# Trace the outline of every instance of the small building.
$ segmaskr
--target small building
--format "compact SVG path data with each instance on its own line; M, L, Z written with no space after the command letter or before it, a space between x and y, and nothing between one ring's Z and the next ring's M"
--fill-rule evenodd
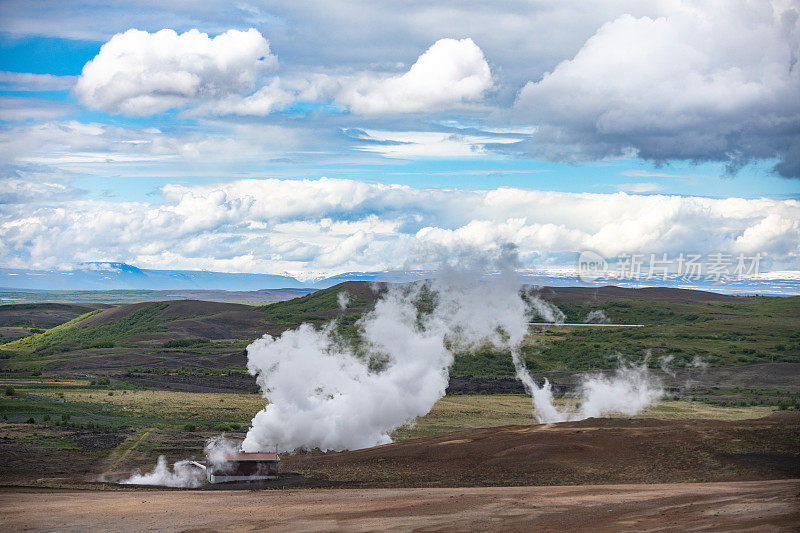
M217 461L213 464L207 460L206 474L209 483L220 483L242 481L255 481L277 479L280 461L280 456L276 453L243 453L228 454L223 462Z

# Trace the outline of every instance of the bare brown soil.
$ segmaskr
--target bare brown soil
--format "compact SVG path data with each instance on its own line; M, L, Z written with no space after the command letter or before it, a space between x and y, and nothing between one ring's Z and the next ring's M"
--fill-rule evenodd
M72 481L91 472L100 471L106 467L107 459L118 446L135 433L128 428L109 428L103 427L88 429L46 426L36 426L29 424L3 424L0 428L0 455L3 459L4 469L4 483L17 483L29 485L46 484L57 484L63 481Z
M192 491L106 492L0 491L0 523L5 531L147 531L345 531L542 531L571 530L594 531L796 531L800 521L799 480L761 482L563 487L502 487L446 489L300 490L260 492L200 492Z
M186 368L219 368L242 367L246 364L246 356L243 350L219 349L209 349L201 353L189 351L168 350L162 351L139 348L104 348L96 349L75 350L69 353L69 358L60 359L47 364L47 370L51 373L65 376L90 374L95 375L114 375L119 378L115 373L143 367ZM186 390L192 392L205 392L205 376L196 376L196 389L173 389L165 382L164 386L154 388L166 390Z
M474 429L360 450L335 453L283 456L283 470L300 472L309 478L331 480L366 486L469 486L590 484L609 483L657 483L771 479L800 477L800 412L780 412L761 419L736 421L629 419L592 419L568 423Z
M281 480L249 488L318 487L439 487L736 481L800 478L800 412L778 412L766 418L736 421L629 419L592 419L569 423L472 429L355 451L283 455L281 470L286 476ZM161 453L171 460L202 457L203 441L212 434L160 430L84 429L34 426L26 424L5 424L0 442L0 454L5 460L3 484L35 486L88 486L101 475L113 480L128 476L134 470L150 471Z

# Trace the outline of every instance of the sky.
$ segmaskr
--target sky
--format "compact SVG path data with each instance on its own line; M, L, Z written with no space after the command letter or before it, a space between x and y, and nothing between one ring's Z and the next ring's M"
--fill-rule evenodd
M587 249L609 259L630 254L720 253L763 257L762 268L777 272L800 271L800 1L511 1L500 4L468 1L410 2L93 2L4 0L0 5L0 268L71 269L89 262L122 262L145 268L288 274L303 279L346 272L430 267L460 254L516 246L523 267L570 268Z

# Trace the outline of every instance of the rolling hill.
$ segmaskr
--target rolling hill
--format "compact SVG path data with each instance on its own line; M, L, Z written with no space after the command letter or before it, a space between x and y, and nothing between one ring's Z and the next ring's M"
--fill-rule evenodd
M212 375L226 368L244 374L246 345L265 333L276 335L305 321L320 324L335 318L345 334L357 335L356 320L369 309L386 285L351 281L288 300L260 306L191 300L179 300L103 306L98 305L57 307L47 303L21 307L0 306L0 317L18 316L13 321L36 320L50 329L0 345L0 366L12 371L39 370L97 374L140 371L163 375L185 372ZM616 367L620 353L625 359L637 361L649 357L650 364L657 368L663 358L670 357L674 368L690 367L698 361L710 366L800 362L800 334L795 327L800 319L800 298L740 297L697 291L665 288L637 289L613 287L586 288L541 287L537 293L560 306L568 322L583 323L590 313L602 311L612 324L644 324L639 328L532 327L532 336L522 350L532 373L585 371ZM458 354L451 372L454 376L497 379L513 377L514 371L507 353L486 348ZM339 309L338 296L345 291L350 298L347 309ZM465 391L475 385L467 380Z

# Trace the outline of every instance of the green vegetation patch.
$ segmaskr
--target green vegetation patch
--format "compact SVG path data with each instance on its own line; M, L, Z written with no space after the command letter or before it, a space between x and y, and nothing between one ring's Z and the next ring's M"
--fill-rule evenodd
M630 362L640 362L648 358L651 366L656 367L668 356L673 367L689 366L699 361L716 366L771 362L800 362L800 334L796 326L800 321L800 297L743 297L737 302L710 301L702 303L621 299L599 303L562 303L558 306L565 314L567 323L584 323L593 311L602 311L611 324L644 324L641 328L570 327L532 327L521 350L530 370L535 372L592 370L616 367L621 357ZM337 332L343 340L358 346L357 321L374 300L351 301L346 313L338 313L338 294L345 289L333 287L301 297L256 308L269 316L270 321L295 327L304 322L319 324L338 317ZM451 374L460 376L493 377L510 377L515 375L509 352L482 346L479 350L457 353Z
M35 387L20 389L12 396L0 396L0 418L3 422L24 423L33 418L33 424L51 426L90 427L153 427L165 429L183 429L186 424L193 424L198 429L210 430L216 426L241 427L247 426L255 413L264 408L266 401L258 394L194 393L172 391L120 390L99 389L88 386L81 389L39 389Z
M612 324L645 324L639 328L576 327L564 326L533 326L521 349L529 369L534 372L595 370L617 367L620 356L629 362L641 362L647 358L651 367L657 367L669 356L671 367L687 367L699 361L714 366L775 362L800 362L800 333L796 326L800 321L800 297L747 297L733 303L712 302L706 303L659 302L635 300L623 300L594 304L560 304L568 323L582 323L591 311L602 310ZM456 354L452 375L470 375L478 377L509 377L515 375L508 351L483 348L477 352Z
M596 370L617 367L619 357L631 362L642 361L649 355L649 363L655 367L668 357L674 367L690 366L699 361L714 366L777 362L800 362L800 297L754 297L705 302L626 300L558 304L569 323L582 323L601 310L611 324L641 324L645 327L628 328L533 326L520 351L532 372ZM166 339L162 335L155 346L132 346L125 340L137 335L169 330L170 322L180 317L164 317L162 311L169 304L161 302L143 306L135 312L112 323L94 326L86 325L85 319L98 311L87 314L60 326L0 346L0 359L15 359L5 364L7 368L41 371L54 367L53 362L73 357L97 356L114 357L126 350L146 350L146 356L185 351L197 355L196 366L221 367L216 361L246 347L252 338L212 340L203 337ZM378 297L364 286L351 285L331 287L294 299L253 308L272 323L294 328L305 322L319 326L336 318L336 332L341 342L353 346L355 353L362 353L357 323ZM452 374L460 376L491 377L513 377L514 369L507 351L484 347L456 354ZM342 292L350 294L347 309L339 309L339 299ZM424 313L431 303L422 298L419 312ZM95 347L90 354L76 351Z
M162 344L162 348L185 348L205 346L209 345L211 342L211 340L207 338L202 337L200 338L194 338L174 339L167 341Z
M99 312L98 310L87 313L73 320L38 334L3 345L3 349L25 354L29 354L45 356L60 352L78 349L101 348L112 348L120 341L131 336L163 330L164 319L160 315L168 304L164 302L157 302L141 308L129 315L112 322L96 326L81 327L78 323Z
M347 293L346 289L334 286L330 288L321 290L298 298L257 307L255 309L265 313L273 323L297 326L305 322L322 323L342 314L339 304L339 294L343 292ZM350 299L347 306L347 316L353 323L365 309L373 303L375 299L367 300L348 294Z

